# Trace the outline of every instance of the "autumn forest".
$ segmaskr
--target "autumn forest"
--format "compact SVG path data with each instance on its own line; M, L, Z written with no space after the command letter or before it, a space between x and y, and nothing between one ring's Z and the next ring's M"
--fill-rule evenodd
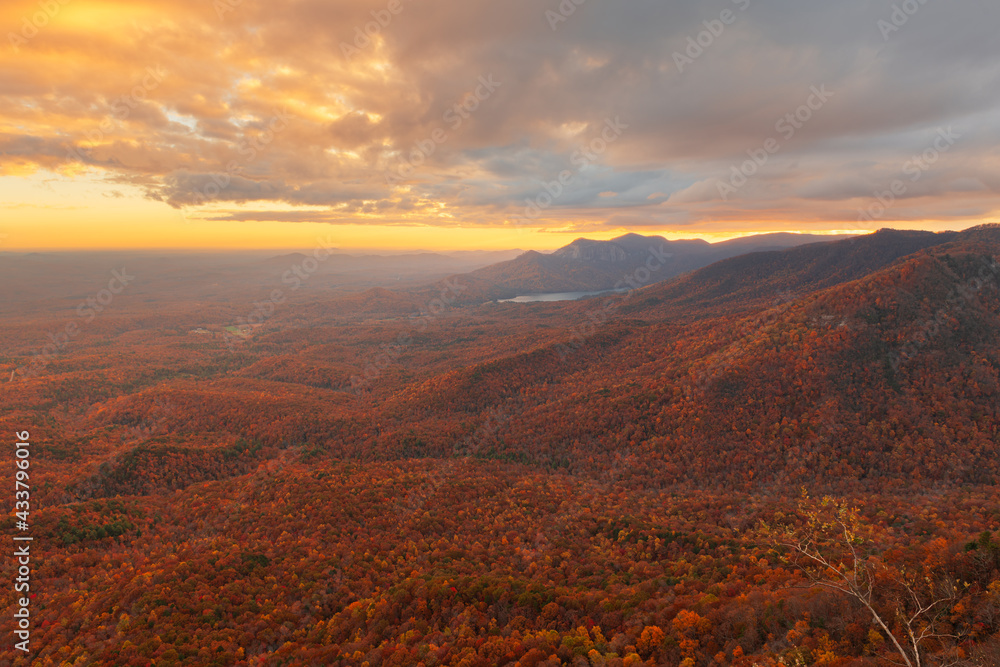
M676 665L705 667L771 665L1000 665L1000 228L985 226L958 233L896 231L695 259L690 248L635 234L610 247L582 245L560 256L355 258L334 250L285 256L249 255L6 254L1 270L15 297L3 303L0 401L4 433L31 432L31 657L4 643L0 663L15 665ZM539 288L571 260L577 285L611 290L578 300L520 303L504 299ZM686 269L655 275L647 262L649 248ZM3 529L16 534L13 514Z

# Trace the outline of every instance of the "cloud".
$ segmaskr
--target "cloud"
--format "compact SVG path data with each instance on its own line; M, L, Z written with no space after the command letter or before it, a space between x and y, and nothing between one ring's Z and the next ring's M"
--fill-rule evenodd
M100 169L121 182L140 184L149 198L174 207L259 206L269 220L357 221L441 225L501 225L567 169L574 177L538 219L540 224L645 226L726 223L855 221L857 207L894 179L940 128L953 127L963 138L901 196L920 210L898 207L899 215L971 221L997 210L1000 193L995 146L1000 138L1000 45L991 33L1000 20L1000 5L973 0L927 3L887 38L877 23L893 13L890 0L803 3L790 0L584 3L553 30L545 14L559 2L459 0L425 3L404 0L394 15L383 0L252 2L207 3L190 0L66 4L35 36L0 53L0 176L35 169ZM772 137L781 147L725 202L718 185ZM599 139L609 118L629 126L582 168L573 156ZM38 4L17 0L0 9L0 19L15 36ZM793 120L816 88L825 86L832 94L805 122ZM687 54L692 39L702 50L680 71L676 54ZM290 205L304 210L282 217L266 211ZM484 76L500 84L482 97ZM720 31L722 9L734 17Z

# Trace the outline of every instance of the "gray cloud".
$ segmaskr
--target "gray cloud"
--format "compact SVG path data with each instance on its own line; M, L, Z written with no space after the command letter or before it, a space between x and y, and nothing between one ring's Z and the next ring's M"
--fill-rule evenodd
M133 41L108 41L107 51L132 65L97 82L9 71L0 82L8 127L44 118L72 121L71 127L46 137L0 136L0 161L32 160L49 167L66 160L67 147L88 145L86 132L109 115L115 97L127 92L150 63L161 63L170 74L157 89L86 154L86 161L143 184L150 197L181 207L206 202L304 205L337 208L328 215L305 210L301 216L333 220L358 212L402 216L446 204L456 217L484 225L511 217L564 170L573 169L573 179L545 212L555 220L597 221L642 226L712 221L799 220L807 224L854 220L856 208L893 180L941 128L954 127L963 137L900 196L929 219L978 218L997 210L1000 85L1000 4L986 0L929 0L899 26L892 25L895 0L804 3L799 0L587 1L553 27L545 11L559 11L557 0L411 2L380 29L378 41L361 47L353 40L387 3L313 0L240 4L220 19L200 3L167 1L182 17L172 24L139 26ZM778 150L725 203L716 185L771 137L779 142ZM629 127L586 169L573 165L574 152L599 136L607 118L622 117ZM449 112L473 94L483 76L494 76L502 85L455 126ZM807 103L817 86L833 94L787 137L777 124ZM387 182L436 132L445 136L403 178ZM288 116L280 131L268 132L276 113ZM220 173L229 175L226 187L212 188ZM344 58L344 43L359 50L354 58ZM919 215L901 205L891 215Z

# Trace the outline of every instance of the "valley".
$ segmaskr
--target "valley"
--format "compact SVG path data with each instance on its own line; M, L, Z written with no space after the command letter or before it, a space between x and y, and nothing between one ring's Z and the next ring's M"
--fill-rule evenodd
M997 590L1000 459L1000 229L987 226L956 233L892 232L734 256L679 276L575 301L465 303L465 290L503 272L490 267L409 287L337 287L321 274L265 311L246 336L227 329L271 292L288 258L235 261L181 275L121 256L62 261L94 284L39 281L14 262L33 305L7 304L0 371L4 428L32 432L35 480L39 665L94 661L106 664L530 664L585 659L591 664L870 664L890 653L866 610L838 592L812 587L764 526L804 531L803 512L826 512L825 495L857 504L884 614L911 570L934 582L965 581L938 623L958 640L928 642L921 650L991 664L997 653ZM77 304L120 265L136 265L135 278L91 321L76 314ZM32 355L69 321L80 331L41 363ZM615 263L582 253L564 261ZM826 534L831 558L846 546Z

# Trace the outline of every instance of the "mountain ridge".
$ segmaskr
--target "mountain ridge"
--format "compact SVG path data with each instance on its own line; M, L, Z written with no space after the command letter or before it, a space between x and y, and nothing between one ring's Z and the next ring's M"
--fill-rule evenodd
M915 475L939 483L997 483L1000 474L1000 334L1000 229L963 235L954 233L922 238L888 231L869 241L860 256L886 243L944 241L896 258L886 257L880 266L860 276L798 293L795 298L739 312L705 310L701 318L683 324L661 319L657 305L610 320L575 345L545 343L483 364L471 365L427 379L388 400L385 414L407 414L406 431L426 443L427 455L448 455L454 438L425 421L442 405L467 416L515 413L517 418L486 417L492 428L481 445L498 456L566 467L572 473L597 475L609 462L626 455L643 459L644 467L631 473L645 484L720 489L762 490L809 484L814 488L863 490L886 485L902 490ZM576 303L558 310L564 315L593 313L594 304ZM961 406L948 418L926 412L935 404ZM403 446L389 428L381 444L392 452Z
M715 244L699 239L669 241L662 237L629 233L607 241L594 240L581 237L550 253L528 251L511 260L491 265L469 273L450 276L450 280L461 281L467 288L458 302L465 304L509 298L520 295L553 292L594 292L614 289L621 286L623 280L638 270L652 258L669 256L670 262L659 262L659 268L650 273L650 282L660 282L703 267L723 259L747 253L830 241L831 237L779 233L750 236Z

